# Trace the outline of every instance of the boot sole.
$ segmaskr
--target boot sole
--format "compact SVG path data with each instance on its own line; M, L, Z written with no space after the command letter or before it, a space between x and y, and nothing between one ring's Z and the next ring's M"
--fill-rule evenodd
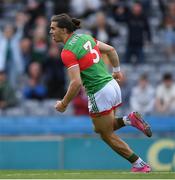
M144 127L144 134L149 137L153 136L152 135L152 133L150 125L145 121L143 119L140 113L136 112L134 112L135 117L140 121L141 121Z

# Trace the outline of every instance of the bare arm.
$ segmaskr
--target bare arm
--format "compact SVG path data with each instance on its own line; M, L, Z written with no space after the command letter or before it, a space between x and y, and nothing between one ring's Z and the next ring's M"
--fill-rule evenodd
M70 80L69 86L67 92L62 101L65 105L68 105L71 100L77 95L79 91L81 86L81 82L80 71L78 64L77 66L72 67L69 69L68 70L68 76Z
M108 58L113 67L113 75L112 73L113 78L117 80L117 81L121 81L123 77L122 73L120 71L120 64L119 57L114 47L104 43L100 41L98 41L98 45L100 52L106 54L106 55Z
M114 48L114 47L100 41L98 41L98 45L100 52L106 54L113 67L119 67L120 63L119 61L119 57L115 49Z
M57 103L56 103L55 107L58 111L63 112L67 109L66 108L72 99L77 95L79 91L81 86L81 82L80 71L78 64L77 66L72 67L68 69L68 74L70 81L68 89L63 99L61 100L63 101L57 101Z

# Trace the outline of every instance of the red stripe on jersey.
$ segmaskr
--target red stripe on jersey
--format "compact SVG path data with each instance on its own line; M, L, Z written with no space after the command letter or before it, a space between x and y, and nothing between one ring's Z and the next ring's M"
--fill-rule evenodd
M94 64L93 59L97 58L96 57L96 54L95 54L88 52L86 55L79 59L79 64L81 72L82 71L88 68ZM101 58L101 54L97 45L92 49L95 49L98 53L100 58Z
M83 58L77 59L76 55L72 52L68 50L64 50L61 52L61 56L63 64L68 68L74 65L75 65L79 64L80 68L80 71L82 71L88 68L94 64L93 59L96 59L96 55L95 53L91 53L89 52L82 57ZM95 49L99 55L100 59L101 57L101 55L98 47L97 45L92 49Z
M64 65L68 68L74 65L75 65L79 64L78 60L75 54L72 52L68 50L63 50L61 53L61 58Z

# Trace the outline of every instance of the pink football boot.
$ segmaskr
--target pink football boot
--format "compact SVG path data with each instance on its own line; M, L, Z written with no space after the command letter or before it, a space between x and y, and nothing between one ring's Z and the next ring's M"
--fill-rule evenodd
M146 164L145 166L144 164L144 166L140 168L132 167L131 172L138 172L143 173L147 173L151 172L151 167L150 166Z
M152 132L149 124L145 121L143 119L141 116L141 114L137 112L131 112L128 116L129 120L131 121L131 125L135 127L141 131L147 136L150 137L152 136Z

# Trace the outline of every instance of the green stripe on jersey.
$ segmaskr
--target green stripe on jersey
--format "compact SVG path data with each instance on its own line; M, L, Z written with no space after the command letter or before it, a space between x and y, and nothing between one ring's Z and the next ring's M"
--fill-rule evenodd
M81 76L83 83L84 87L85 86L87 94L93 94L100 90L101 89L111 80L112 80L112 76L108 73L106 66L104 64L103 60L100 60L99 63L95 64L92 66L83 71L81 71Z

